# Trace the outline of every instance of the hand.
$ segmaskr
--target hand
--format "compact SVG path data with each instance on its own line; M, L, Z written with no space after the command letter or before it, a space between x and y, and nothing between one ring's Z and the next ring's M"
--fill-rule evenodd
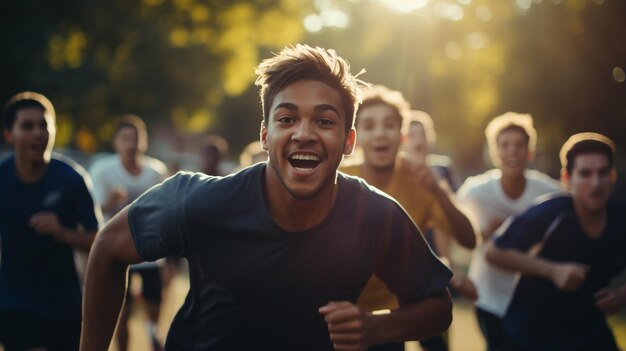
M401 158L403 167L408 170L414 174L417 181L420 184L430 191L434 192L440 189L438 182L436 178L429 167L425 164L424 160L418 160L420 159L410 158L406 155Z
M336 351L358 351L367 350L371 345L371 337L373 333L374 325L372 316L367 314L355 305L346 301L340 302L330 302L319 309L320 314L324 315L330 334L330 338Z
M625 301L624 293L620 290L616 290L608 288L605 288L598 291L594 294L595 302L596 307L601 311L607 315L610 315L616 313L622 309L626 301Z
M457 292L462 296L469 299L469 300L474 301L478 299L478 295L477 290L475 286L471 280L465 275L461 273L455 272L450 281L450 286Z
M117 187L112 189L111 193L110 193L107 201L110 206L113 207L120 207L124 205L128 202L128 193L125 188L121 187Z
M586 275L590 268L589 266L577 263L556 263L552 271L552 281L560 290L567 291L575 291L580 287L586 278Z
M51 235L55 239L62 242L66 242L66 232L60 223L56 214L52 212L40 212L31 216L28 223L35 231L41 234Z

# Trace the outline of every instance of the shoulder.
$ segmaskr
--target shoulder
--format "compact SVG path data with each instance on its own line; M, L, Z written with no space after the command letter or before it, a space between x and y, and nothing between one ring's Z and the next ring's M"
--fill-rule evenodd
M541 186L552 189L556 190L560 189L560 183L555 179L544 173L540 172L536 170L526 170L525 175L526 179L532 184L536 186Z
M85 169L80 165L71 159L65 156L55 153L53 153L50 163L51 170L56 174L59 174L65 177L72 177L75 179L84 179L89 177Z
M482 193L485 189L490 187L501 178L501 173L499 169L491 169L481 174L469 177L465 180L461 186L458 191L459 194L465 194Z
M144 155L142 159L143 165L147 168L152 170L162 175L168 174L168 170L166 164L161 161L155 158L145 155Z
M93 162L89 169L90 174L94 174L102 172L106 172L119 163L118 157L115 153L110 155L100 157Z
M536 203L532 206L524 213L524 217L531 219L549 218L558 216L560 213L565 212L573 211L573 204L571 196L569 194L562 192L557 192L555 193L551 193L537 198Z
M401 205L391 196L375 187L369 184L363 179L359 177L346 174L342 172L338 172L338 179L340 186L344 188L344 192L353 204L366 205L372 209L380 209L381 207L392 208L396 208L400 209Z

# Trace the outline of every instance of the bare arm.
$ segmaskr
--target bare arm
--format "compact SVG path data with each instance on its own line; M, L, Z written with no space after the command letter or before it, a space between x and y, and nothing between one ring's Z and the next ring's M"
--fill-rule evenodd
M505 269L519 272L526 275L544 278L553 282L560 290L569 291L575 291L584 281L589 267L578 263L571 262L563 263L550 261L539 257L533 256L521 251L513 249L503 249L499 248L491 241L487 243L487 249L486 258L491 263Z
M89 257L85 281L85 287L83 303L83 322L80 351L100 350L104 351L108 350L111 339L125 295L126 283L126 273L129 264L141 262L132 239L128 223L128 206L110 220L107 224L97 235Z
M56 240L78 249L89 252L96 233L95 231L84 231L80 229L73 229L65 227L60 223L57 215L53 212L40 212L31 216L29 220L29 225L38 233L46 235L50 235Z
M452 303L449 295L446 290L441 295L427 298L392 311L387 314L376 314L366 313L355 305L347 301L339 302L332 302L318 309L324 317L329 327L330 337L334 344L335 350L341 351L358 350L365 350L372 345L391 342L400 342L410 340L419 340L440 334L448 328L452 320Z
M433 193L437 199L444 213L450 224L451 233L461 246L472 249L476 246L477 227L471 222L469 218L461 207L457 205L454 199L454 194L448 189L444 189L445 185L441 185L436 181L433 189ZM428 168L425 171L431 172Z

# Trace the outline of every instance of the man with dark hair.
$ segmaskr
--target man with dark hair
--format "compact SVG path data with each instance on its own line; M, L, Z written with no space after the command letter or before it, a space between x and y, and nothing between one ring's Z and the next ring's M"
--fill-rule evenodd
M332 50L296 45L261 63L257 69L264 114L261 129L261 144L269 155L268 160L226 177L211 177L198 173L180 173L152 189L114 217L98 235L90 258L86 280L82 350L106 350L123 300L124 276L127 264L172 255L185 257L189 261L190 291L184 304L172 323L166 343L167 350L365 350L372 344L422 338L441 333L451 322L451 302L445 287L450 277L450 271L432 254L416 226L396 202L358 179L336 172L342 157L352 151L355 135L352 125L361 83L350 72L348 63ZM372 274L378 274L397 296L402 307L385 315L367 314L353 304Z
M615 313L626 305L626 285L617 289L609 288L609 282L626 267L626 237L624 233L626 226L626 203L611 197L611 190L616 178L616 172L613 166L614 144L609 138L596 133L582 133L572 136L561 149L562 179L569 193L554 196L515 217L499 230L501 234L488 244L487 259L502 268L521 273L513 299L503 321L503 328L510 338L512 350L546 351L551 350L593 350L614 351L618 350L610 328L607 324L605 314Z
M209 135L203 142L203 146L200 152L200 172L214 176L221 176L226 174L225 170L222 168L222 164L228 152L228 142L222 137L218 135Z
M0 342L4 344L5 350L78 350L81 322L81 295L80 284L74 261L74 249L89 251L97 229L100 215L92 200L90 193L90 181L84 170L72 161L52 153L55 137L55 113L51 102L41 94L30 92L22 92L12 97L5 106L4 139L14 147L14 153L0 164L0 228L1 250L0 273Z
M145 123L139 116L128 114L119 119L113 139L115 154L105 157L94 162L90 169L90 174L93 180L94 188L94 198L101 207L106 221L148 189L164 180L169 173L164 163L145 154L148 147L148 135ZM128 325L133 299L130 286L131 276L140 276L142 282L141 296L145 304L147 315L146 327L153 350L157 351L161 349L161 344L156 334L156 330L161 304L163 283L161 277L161 267L164 260L160 260L156 262L144 262L130 266L128 280L127 297L121 314L117 331L117 345L119 351L127 351L129 338Z

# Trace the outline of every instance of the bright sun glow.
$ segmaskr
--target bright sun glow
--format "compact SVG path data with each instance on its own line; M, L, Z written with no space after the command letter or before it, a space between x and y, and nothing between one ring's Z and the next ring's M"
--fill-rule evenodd
M426 6L429 0L380 0L381 2L394 11L402 13L410 13Z

